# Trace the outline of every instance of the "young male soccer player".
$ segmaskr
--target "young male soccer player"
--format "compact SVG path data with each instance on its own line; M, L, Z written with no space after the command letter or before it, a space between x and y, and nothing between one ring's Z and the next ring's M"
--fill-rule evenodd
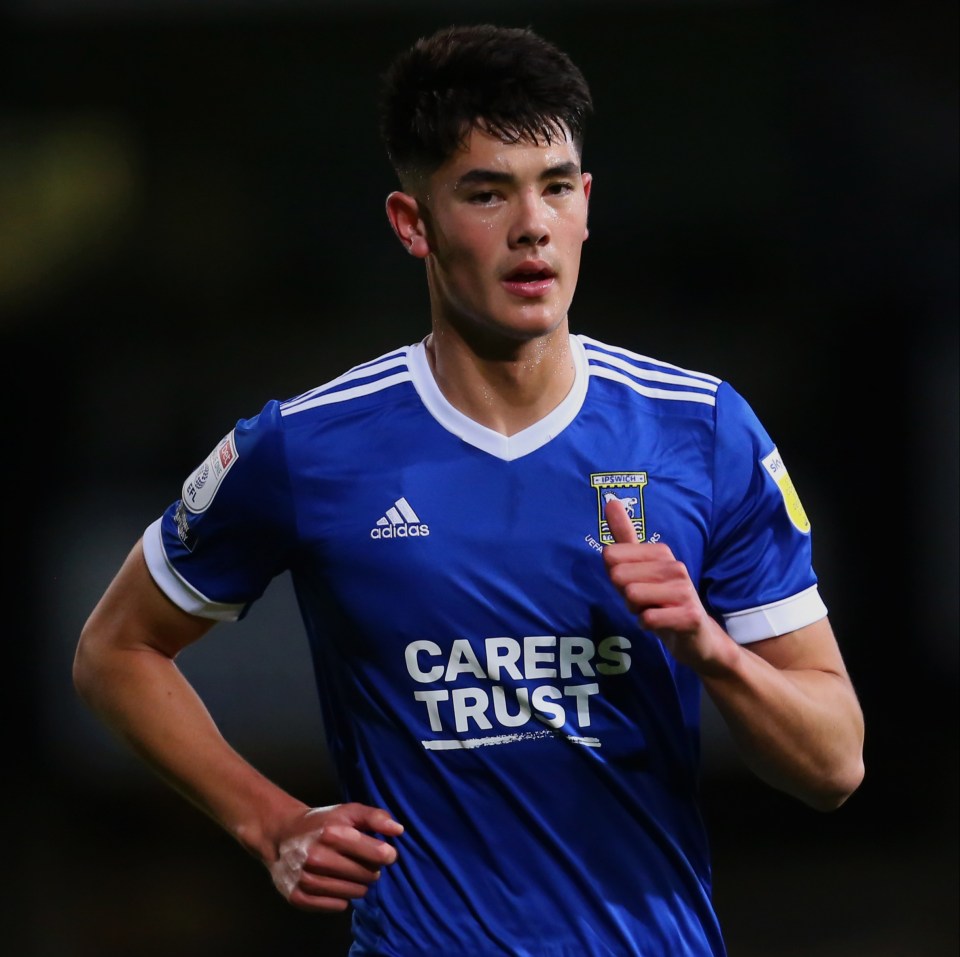
M296 907L326 913L353 906L354 954L396 957L719 957L725 949L711 899L710 857L697 806L699 694L705 687L757 775L817 809L837 808L861 782L863 722L811 565L810 526L778 450L743 398L723 381L571 333L568 316L585 242L591 178L580 166L591 93L567 55L529 30L472 26L442 30L399 55L385 78L382 132L401 187L387 197L386 214L403 247L424 265L431 307L430 334L236 424L185 482L179 497L144 533L89 618L78 647L74 674L79 692L145 759L267 866L279 891ZM174 662L217 621L236 619L285 570L290 571L311 646L330 751L346 803L313 809L275 785L231 749Z

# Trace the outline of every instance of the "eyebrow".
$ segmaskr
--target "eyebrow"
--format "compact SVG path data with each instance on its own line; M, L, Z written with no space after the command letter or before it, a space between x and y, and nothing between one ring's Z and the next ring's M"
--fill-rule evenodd
M516 178L513 174L480 168L476 168L468 171L458 178L455 184L455 189L466 186L489 183L496 184L509 184L515 182ZM538 180L543 181L564 177L572 177L579 174L579 168L576 163L567 161L544 169L538 176Z

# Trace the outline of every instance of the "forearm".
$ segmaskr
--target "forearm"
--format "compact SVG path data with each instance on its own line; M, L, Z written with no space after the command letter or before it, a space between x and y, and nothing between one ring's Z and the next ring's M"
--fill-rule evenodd
M643 627L656 634L676 661L694 670L725 720L747 764L765 781L818 809L829 810L842 804L862 781L863 716L828 618L823 618L788 633L740 647L707 612L687 570L664 543L640 543L623 506L613 498L605 510L616 543L604 547L603 556L610 577Z
M831 810L843 803L862 781L863 717L856 695L845 673L803 667L779 668L748 647L737 646L724 670L703 677L704 686L725 721L746 764L767 783L794 796L818 810Z
M202 701L171 658L150 648L98 649L96 640L88 637L80 642L74 672L77 690L91 709L170 785L229 832L253 855L267 862L276 854L271 823L303 812L307 806L288 795L249 764L225 741Z
M78 642L73 671L75 688L90 708L168 783L235 837L247 851L266 865L277 888L293 906L317 912L340 912L354 899L363 896L382 868L396 860L396 851L386 839L399 836L404 829L385 809L354 803L312 809L271 782L228 744L199 696L175 663L179 653L205 635L213 622L179 609L156 585L145 564L141 541L136 544L88 619Z

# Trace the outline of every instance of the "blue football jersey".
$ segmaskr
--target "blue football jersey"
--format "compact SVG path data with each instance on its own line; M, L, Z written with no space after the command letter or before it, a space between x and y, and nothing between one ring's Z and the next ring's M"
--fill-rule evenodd
M396 861L353 907L354 956L398 957L719 957L725 950L711 899L710 852L697 804L700 684L631 614L606 575L601 549L612 540L603 512L610 496L622 500L641 541L664 541L687 567L706 605L739 643L753 642L804 626L826 615L812 566L809 523L775 445L745 400L726 382L579 336L570 336L576 382L565 400L541 422L507 438L457 412L440 394L421 342L389 353L289 401L271 401L253 418L241 420L185 482L180 497L143 535L148 567L165 594L190 613L226 620L240 618L279 573L289 570L310 643L328 746L345 798L384 808L404 824Z

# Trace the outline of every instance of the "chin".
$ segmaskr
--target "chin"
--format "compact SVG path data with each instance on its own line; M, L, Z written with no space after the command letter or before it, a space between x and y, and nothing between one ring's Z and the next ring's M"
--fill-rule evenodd
M542 337L555 331L560 326L560 321L552 317L548 319L525 319L521 321L496 321L488 328L492 335L523 341Z

